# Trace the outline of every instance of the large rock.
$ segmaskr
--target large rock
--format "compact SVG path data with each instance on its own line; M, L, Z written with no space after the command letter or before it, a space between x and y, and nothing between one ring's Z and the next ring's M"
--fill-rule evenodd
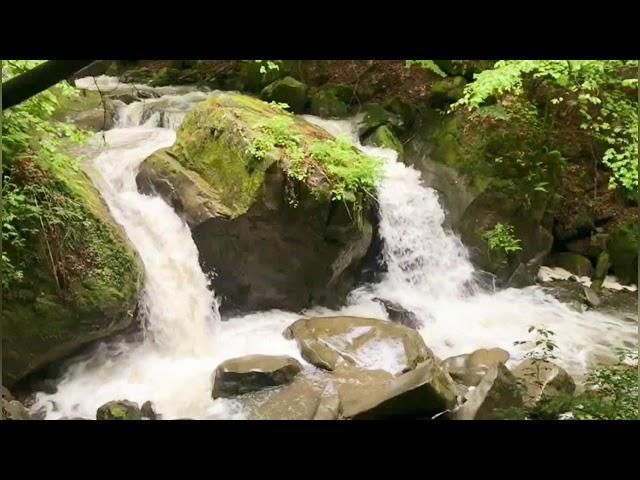
M274 148L260 158L253 155L251 150L264 122L275 117L291 121L288 131L299 135L305 148L316 142L330 141L332 137L321 128L254 98L233 94L223 94L202 103L187 116L177 134L176 143L172 149L156 152L143 162L137 180L142 192L157 191L181 213L191 228L205 271L214 272L221 281L215 283L216 293L222 297L222 308L253 310L279 308L297 311L314 303L336 304L342 300L353 284L359 263L366 253L372 238L372 228L368 218L370 202L365 195L358 199L349 191L343 201L332 201L331 185L323 171L311 169L304 181L290 176L291 160L286 149Z
M430 418L451 409L455 406L457 394L455 385L451 379L434 359L430 359L418 365L415 369L394 378L378 378L359 383L348 382L338 387L340 401L341 417L351 419L379 419L403 417L412 418Z
M456 411L454 418L458 420L495 420L504 418L505 411L511 408L518 408L524 404L516 377L501 363L490 367L478 385L467 396L467 401Z
M32 419L29 411L25 408L23 404L16 400L8 400L3 395L2 402L2 420L28 420Z
M364 139L376 129L381 126L389 126L394 130L399 131L406 127L401 116L386 109L382 106L377 104L370 104L363 107L362 112L364 115L358 126L358 133L361 139Z
M431 90L430 105L434 108L445 108L461 98L465 87L467 83L463 76L456 76L444 79L434 83Z
M549 397L564 395L571 395L575 392L576 386L572 377L561 367L549 361L536 361L532 359L527 359L514 369L513 374L518 378L524 381L527 389L525 397L525 404L532 405L536 403L542 396Z
M111 401L99 407L96 413L96 420L142 420L142 413L137 403L126 400L119 400L117 401Z
M303 83L291 77L286 77L272 83L263 89L261 93L261 99L268 101L272 101L280 103L285 103L289 106L291 111L295 113L302 113L304 110L308 101L308 87Z
M583 276L592 277L594 273L594 269L592 264L589 259L576 253L568 252L557 252L548 256L545 263L550 266L559 267L564 269L579 276Z
M290 383L303 367L296 359L285 356L253 355L248 355L242 357L226 360L216 368L214 375L212 397L216 398L223 397L231 397L284 384Z
M460 234L462 242L467 246L471 259L478 268L495 274L503 281L509 278L521 263L531 275L535 275L553 246L553 236L541 223L544 205L536 205L537 208L527 207L512 197L502 193L494 192L483 192L467 207L456 226ZM497 223L513 225L515 237L520 240L521 250L507 256L500 251L490 250L488 242L484 236L487 231L493 229Z
M479 349L469 354L465 354L447 358L441 364L454 380L466 386L477 386L490 368L500 363L506 364L509 359L509 353L501 348L494 348L490 349Z
M47 238L39 228L26 238L27 242L18 256L8 243L3 243L3 255L7 254L13 265L18 265L22 271L22 278L10 281L10 286L2 288L2 382L10 387L30 373L50 363L61 360L95 341L126 330L134 324L143 271L142 265L120 226L111 218L108 208L86 173L62 162L58 169L51 169L37 155L30 159L31 168L41 172L34 178L27 177L29 187L56 184L56 198L54 203L42 205L44 215L60 219L58 209L65 210L64 225L52 226ZM32 228L32 224L17 218L15 225L19 228ZM57 243L52 245L52 238L58 238ZM47 244L56 251L47 250ZM52 256L56 259L52 269Z
M395 374L413 369L420 363L434 358L432 352L428 349L419 333L412 329L383 320L367 318L344 317L319 317L297 320L284 331L285 338L295 339L304 359L322 369L333 370L342 366L356 367L362 370L375 370L386 369Z
M637 226L633 228L629 226L621 226L611 236L608 242L607 247L610 256L611 268L615 274L622 283L638 283L638 239Z
M290 384L269 396L267 400L250 409L249 419L256 420L332 420L337 418L339 401L336 394L327 384L305 377L299 376Z
M344 101L341 97L340 92L336 87L323 87L311 95L310 106L310 114L327 118L339 118L347 116L349 113L348 100Z
M394 134L389 127L385 125L381 125L374 130L371 134L364 139L363 144L366 145L371 145L382 148L386 148L394 150L400 154L403 154L403 145Z

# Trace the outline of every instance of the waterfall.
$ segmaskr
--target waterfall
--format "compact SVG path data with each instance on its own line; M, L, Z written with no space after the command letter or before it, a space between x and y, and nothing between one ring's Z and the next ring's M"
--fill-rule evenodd
M211 373L222 360L246 354L274 354L294 356L308 368L294 341L284 339L281 332L301 315L277 310L254 313L220 322L215 296L198 262L198 253L188 227L161 198L137 193L135 178L140 162L155 150L174 144L175 131L189 109L211 94L173 87L155 88L137 86L151 91L156 97L120 107L117 127L103 135L107 145L93 160L95 182L117 222L121 225L145 264L145 282L142 303L145 337L141 343L116 342L102 345L89 359L78 359L65 373L54 394L38 393L32 410L42 409L49 420L71 415L94 419L97 407L110 400L153 401L164 418L244 418L245 412L231 399L211 399ZM346 306L337 311L319 306L303 312L305 316L342 314L386 318L386 313L373 297L387 298L412 311L424 322L421 332L427 345L441 358L482 348L501 347L511 352L510 366L518 362L529 345L514 346L514 341L528 339L528 327L534 325L555 331L559 363L578 376L593 359L609 356L614 347L637 344L637 323L595 312L576 313L537 286L486 293L473 284L473 269L464 246L454 234L443 227L445 215L435 191L423 185L419 171L400 162L392 150L359 145L357 134L358 118L338 121L306 116L309 120L336 136L347 135L357 147L384 160L384 176L378 189L380 228L387 270L378 284L363 285L353 291ZM85 88L120 89L126 93L131 87L105 77L78 82ZM372 366L393 371L397 367L394 352L370 352Z

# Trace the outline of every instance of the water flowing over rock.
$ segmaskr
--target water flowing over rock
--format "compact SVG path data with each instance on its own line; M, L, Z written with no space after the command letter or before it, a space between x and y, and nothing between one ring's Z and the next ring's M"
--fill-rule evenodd
M290 383L302 368L301 364L293 358L284 356L250 355L227 360L217 367L214 374L212 395L214 399L220 397L230 397L284 384Z
M375 297L373 300L383 305L391 321L410 328L416 329L420 328L422 324L414 313L404 308L397 303Z
M434 356L425 344L422 338L415 330L378 319L354 317L316 317L318 318L300 319L287 328L284 333L285 337L295 339L305 360L323 369L334 370L340 366L354 366L366 370L384 369L398 374L412 369L418 364Z
M216 284L225 308L251 310L272 308L299 309L314 303L333 303L343 298L352 283L356 268L371 243L372 229L366 215L367 204L361 216L353 215L354 207L331 201L320 180L313 185L292 180L282 168L287 159L279 159L272 152L260 161L248 153L260 122L283 113L278 109L258 100L241 95L223 94L201 104L189 115L178 131L176 143L170 151L156 152L143 163L136 181L143 192L157 192L181 212L190 225L205 268L224 280ZM294 131L308 138L331 138L328 133L298 117L291 117ZM296 191L297 206L292 206L286 199L291 189Z

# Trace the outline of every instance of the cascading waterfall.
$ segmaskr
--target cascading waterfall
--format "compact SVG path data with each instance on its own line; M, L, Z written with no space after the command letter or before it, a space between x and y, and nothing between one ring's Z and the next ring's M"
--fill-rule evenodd
M54 394L38 393L32 410L44 410L47 419L78 416L93 419L97 408L107 401L124 398L140 403L151 399L164 418L243 418L245 414L235 401L224 399L211 400L211 373L222 360L245 354L276 354L293 356L306 365L293 341L285 340L281 332L301 315L277 310L255 313L220 323L215 297L199 265L198 253L188 227L161 198L137 193L135 178L140 162L153 151L173 144L176 130L189 108L210 94L180 88L136 86L162 96L120 107L117 127L104 135L107 146L94 160L94 179L115 218L122 226L144 262L146 274L143 299L146 338L142 343L115 343L102 345L89 359L78 360L67 371ZM415 312L424 322L421 332L428 346L440 357L470 352L478 348L502 347L512 354L511 364L518 361L527 345L515 347L512 342L526 338L529 325L545 326L556 332L559 362L574 374L580 374L593 357L605 357L617 346L631 346L637 343L637 324L595 312L576 313L539 288L508 289L495 293L482 291L473 283L473 268L459 239L443 228L444 214L435 191L422 185L419 171L400 163L392 150L360 146L356 131L358 119L335 121L306 117L335 136L346 135L362 150L384 158L385 174L378 191L380 214L380 232L385 244L384 254L387 270L379 284L363 285L352 292L347 305L337 312L318 306L303 313L308 316L345 314L386 318L386 313L373 297L390 299ZM393 372L397 366L394 352L370 351L370 364ZM78 82L82 88L121 89L127 93L131 87L104 77Z

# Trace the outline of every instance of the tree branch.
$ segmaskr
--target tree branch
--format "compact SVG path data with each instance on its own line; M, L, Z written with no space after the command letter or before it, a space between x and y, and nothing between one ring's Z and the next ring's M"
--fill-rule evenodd
M70 76L93 62L93 60L50 60L22 74L17 76L2 84L2 110L6 109L18 104L43 91Z

